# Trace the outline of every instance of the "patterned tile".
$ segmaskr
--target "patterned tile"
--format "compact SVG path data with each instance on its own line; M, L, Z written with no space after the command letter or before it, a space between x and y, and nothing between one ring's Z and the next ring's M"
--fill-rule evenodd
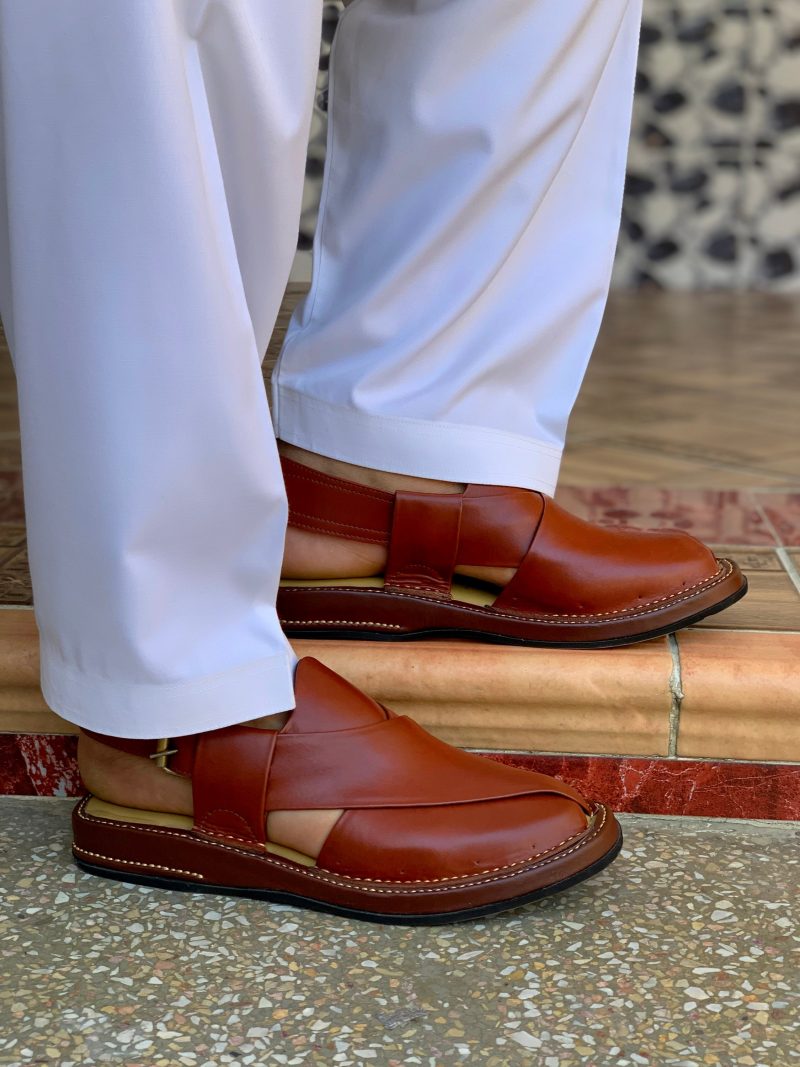
M742 82L742 71L747 68L750 22L747 0L649 0L645 2L632 133L634 142L659 147L689 146L707 148L738 147L741 140L743 117L749 108L749 96Z
M748 572L783 572L783 566L775 551L771 549L743 548L737 546L715 545L714 550L718 556L729 558L735 560L742 570Z
M0 604L25 606L33 604L32 588L29 573L21 571L8 571L2 570L0 574Z
M0 523L0 550L13 549L17 550L26 545L26 528L24 523Z
M749 249L753 258L751 282L760 288L792 292L797 290L800 267L800 227L797 221L800 217L800 147L791 149L782 145L755 150L744 175L743 221L747 231ZM797 106L800 112L800 97Z
M784 150L800 152L800 53L797 48L800 37L800 7L795 0L752 0L752 13L747 70L754 87L749 123L752 136L757 146L780 146Z
M675 528L685 530L704 541L716 544L754 546L775 544L775 538L748 494L735 491L722 491L691 489L663 489L644 485L616 488L595 488L565 487L559 490L557 498L563 506L589 521L612 525L628 525L643 528Z
M780 544L791 547L800 546L800 492L780 493L760 492L753 497L763 509L767 517L775 529L779 538Z
M739 150L656 148L633 141L630 147L627 182L620 238L614 272L615 283L623 285L653 284L670 289L737 288L740 283L745 250L741 217L742 180Z

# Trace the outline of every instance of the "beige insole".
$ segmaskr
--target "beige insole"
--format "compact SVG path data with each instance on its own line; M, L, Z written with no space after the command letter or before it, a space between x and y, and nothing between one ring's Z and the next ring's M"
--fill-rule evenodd
M120 822L135 823L190 831L193 827L193 817L177 814L128 808L112 804L92 796L84 809L88 815ZM317 866L314 858L286 847L268 841L264 849L268 852L308 867Z
M491 606L497 598L498 590L488 585L479 582L469 583L462 581L454 581L452 586L451 595L453 600L476 606L484 607ZM371 578L319 579L306 580L298 579L287 579L280 582L281 587L339 587L373 589L383 589L385 580L381 577L369 577Z

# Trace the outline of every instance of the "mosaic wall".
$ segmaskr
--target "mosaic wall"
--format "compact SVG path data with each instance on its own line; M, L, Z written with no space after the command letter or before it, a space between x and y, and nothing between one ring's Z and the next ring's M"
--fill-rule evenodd
M615 273L616 286L656 285L667 288L753 288L800 292L800 0L646 0L623 221ZM330 45L342 4L336 0L325 5L322 69L308 165L308 180L301 228L300 249L310 249L324 161L326 118L325 74Z

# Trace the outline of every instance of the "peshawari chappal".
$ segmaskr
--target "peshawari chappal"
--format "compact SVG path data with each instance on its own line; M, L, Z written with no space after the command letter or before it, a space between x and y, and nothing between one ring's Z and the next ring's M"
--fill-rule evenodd
M172 771L192 777L194 818L115 806L94 797L83 798L73 813L74 855L80 867L97 875L164 888L247 896L381 922L427 924L469 919L509 909L560 891L593 875L611 862L621 848L621 829L604 804L589 802L564 782L456 749L432 737L409 718L393 714L315 660L301 659L296 674L296 707L281 732L238 726L171 740L164 758ZM341 812L317 856L308 856L271 842L267 836L268 812L309 810ZM155 755L157 742L127 741L92 733L96 739L137 755Z
M284 458L290 526L351 541L385 546L389 558L381 578L284 580L279 591L277 611L289 636L401 639L442 636L456 636L536 646L598 648L638 642L685 627L736 602L747 590L746 580L732 560L716 558L712 551L686 532L598 526L571 515L551 499L533 490L474 485L455 493L386 492L325 474ZM511 568L515 574L503 589L458 575L458 568Z

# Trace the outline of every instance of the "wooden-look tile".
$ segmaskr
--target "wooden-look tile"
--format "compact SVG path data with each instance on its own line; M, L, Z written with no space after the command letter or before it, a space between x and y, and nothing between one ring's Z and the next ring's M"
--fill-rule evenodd
M666 449L656 448L651 441L645 446L635 439L598 438L570 433L561 466L560 484L571 487L585 486L645 484L662 487L736 489L771 486L781 487L790 485L790 476L780 472L769 473L762 469L722 465L696 455L685 455Z
M684 697L681 706L677 756L800 762L800 688L797 683L800 660L800 633L783 634L691 629L678 635Z
M585 434L608 440L635 437L655 451L666 450L701 462L763 470L769 476L786 476L800 485L800 456L795 433L797 382L796 340L800 326L800 311L793 297L759 293L617 293L612 294L594 354L570 423L570 434L580 440ZM728 487L709 478L706 487ZM758 484L751 476L740 487ZM663 469L664 458L653 459Z
M39 682L39 634L34 612L28 609L10 609L0 611L0 685L7 687L37 687Z
M779 406L765 411L757 417L752 410L719 410L715 403L713 419L709 419L707 411L702 410L713 398L693 397L689 408L680 415L668 417L655 417L660 414L658 406L646 406L641 414L649 418L646 440L651 448L677 448L680 453L723 465L752 467L773 470L773 465L796 452L796 442L792 427L797 414L786 408L785 398Z
M21 451L18 426L14 431L0 433L0 470L17 471L21 469ZM0 385L1 390L4 385Z
M791 484L794 488L800 487L800 450L792 449L779 455L774 455L769 458L769 468L776 474L782 473L786 478L787 482Z
M26 545L26 528L24 523L0 523L0 548L4 549L10 547L17 549Z
M736 546L716 544L712 546L718 557L733 559L744 572L759 571L780 572L784 569L775 549L771 548L751 548Z

